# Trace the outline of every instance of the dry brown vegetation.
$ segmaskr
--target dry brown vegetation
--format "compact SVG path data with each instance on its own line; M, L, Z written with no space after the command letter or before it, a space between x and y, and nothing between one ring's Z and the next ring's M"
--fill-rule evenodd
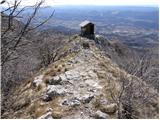
M32 26L31 28L32 21L35 17L39 9L43 3L45 1L41 1L34 6L33 7L33 13L30 14L28 18L26 18L26 23L23 23L17 20L18 19L20 14L27 9L26 8L26 7L19 9L19 7L21 3L21 1L17 0L15 0L13 5L10 5L10 3L8 3L9 7L8 8L1 11L2 21L2 32L1 36L2 42L2 63L1 61L2 69L2 107L2 114L6 109L7 111L7 107L10 107L9 103L8 98L12 92L13 92L17 85L19 85L24 82L22 81L33 76L40 69L47 66L52 62L53 62L58 59L57 52L59 48L59 47L63 46L62 38L63 39L64 39L64 35L57 33L53 35L49 33L47 32L40 32L35 29L39 27L49 20L53 15L52 13L46 20L40 22L37 26ZM44 37L48 34L50 34L46 37ZM10 12L8 13L6 15L6 12Z

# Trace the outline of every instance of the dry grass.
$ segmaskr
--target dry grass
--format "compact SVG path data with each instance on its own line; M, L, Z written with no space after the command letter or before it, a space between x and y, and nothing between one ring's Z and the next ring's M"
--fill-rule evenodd
M42 85L38 85L36 88L36 92L40 91L43 87Z
M23 97L25 98L22 98L14 103L13 108L16 112L17 111L21 109L26 108L28 106L30 106L28 105L32 102L31 101L28 97Z
M67 71L67 69L68 69L64 63L72 58L77 54L74 53L72 53L68 55L62 59L58 61L53 64L50 65L46 71L46 69L42 71L42 74L44 74L44 76L55 76L63 72Z
M59 60L52 64L47 67L49 68L41 70L40 73L44 75L44 78L43 79L45 84L47 85L50 78L56 76L69 70L72 66L65 64L65 62L73 58L76 54L77 53L72 53L66 56L60 60ZM40 87L39 91L41 89Z
M51 79L51 76L47 75L45 76L44 76L43 80L46 85L48 84L50 79Z
M63 115L63 112L59 111L53 111L52 113L52 117L55 119L61 119Z
M49 102L49 106L53 109L52 116L53 118L60 119L64 113L62 108L59 104L59 100L63 98L59 97L55 97L57 98L53 98L53 100Z
M47 109L46 111L46 106L41 106L39 101L37 101L33 103L32 104L28 109L28 114L34 118L35 119L41 116L46 113Z
M47 69L44 74L44 75L49 76L55 76L56 74L56 70L54 69Z

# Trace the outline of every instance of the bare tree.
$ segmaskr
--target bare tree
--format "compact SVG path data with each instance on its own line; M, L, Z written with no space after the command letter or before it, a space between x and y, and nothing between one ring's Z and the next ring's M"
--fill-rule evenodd
M124 94L126 82L126 80L125 76L122 75L124 74L120 74L120 76L121 76L119 80L120 82L120 90L119 90L115 92L114 90L116 90L116 86L114 85L113 80L112 82L109 78L109 86L111 86L111 88L109 90L110 95L113 101L117 104L118 110L118 119L122 119L123 117L122 110L123 112L122 103L122 99Z
M60 47L56 46L50 46L49 43L46 43L40 47L39 50L39 57L41 61L41 67L46 67L50 64L56 61L56 57L57 58L59 54L58 55Z
M21 80L26 79L26 75L33 71L30 71L31 67L34 66L32 61L32 66L27 65L24 64L26 63L19 63L25 58L20 58L26 56L21 52L29 51L30 47L26 47L29 45L34 45L32 42L34 38L30 39L32 40L27 40L27 37L31 34L35 33L36 29L44 24L50 19L53 17L54 11L44 20L44 18L42 21L35 25L33 25L34 20L37 19L37 15L41 7L45 1L43 0L39 2L32 6L28 6L22 7L20 4L24 2L20 0L13 0L13 3L8 2L4 0L0 2L1 6L2 4L6 4L9 6L2 9L1 10L2 25L1 36L1 57L2 75L1 79L2 93L2 113L10 108L10 106L12 103L11 94L12 90L17 86L15 85L19 85ZM28 8L32 10L31 11L26 18L24 15ZM25 19L25 22L20 22L20 19ZM28 59L32 60L32 58L36 60L38 60L32 57L31 59L31 57ZM20 68L23 67L25 68Z
M15 0L13 5L10 5L9 1L8 3L7 1L8 7L2 11L1 10L2 19L4 16L7 21L7 28L3 29L1 37L2 41L2 50L1 54L2 58L1 64L2 66L9 61L16 59L19 56L16 56L16 50L20 47L22 47L28 43L23 43L23 38L26 34L43 25L44 24L53 16L54 12L54 10L48 18L42 21L37 25L33 27L31 27L32 22L36 16L37 13L40 8L44 2L43 0L37 3L33 6L26 6L22 8L19 8L20 4L21 4L21 0ZM28 22L24 23L20 30L18 30L17 34L13 36L12 37L8 35L10 32L15 30L14 25L14 19L17 19L23 17L19 15L23 12L29 7L30 7L34 10L33 11L29 16L26 21ZM2 3L4 3L3 0Z
M145 104L150 104L156 99L157 95L157 93L152 91L156 91L153 89L152 89L151 85L149 85L145 82L146 76L145 76L152 68L149 66L151 65L150 62L151 59L147 59L146 57L148 56L144 55L142 58L138 58L137 61L135 61L129 62L133 64L127 64L125 70L129 72L130 74L129 76L128 74L121 72L123 73L119 73L119 78L118 80L120 88L117 92L115 92L113 91L117 89L115 85L113 85L113 82L108 82L110 83L112 87L109 91L111 97L113 101L117 104L118 108L118 118L120 119L125 118L129 119L138 118L138 117L136 114L136 110L139 109L146 109L143 107L147 105ZM158 102L157 100L156 102Z
M130 74L138 77L142 80L148 83L149 84L153 85L154 88L158 90L158 79L159 81L158 75L159 77L158 72L159 74L158 66L156 66L159 64L155 62L159 60L155 60L156 58L153 53L152 49L151 49L146 51L141 55L139 55L135 52L134 51L131 57L130 55L130 58L125 60L125 61L122 68L128 72Z

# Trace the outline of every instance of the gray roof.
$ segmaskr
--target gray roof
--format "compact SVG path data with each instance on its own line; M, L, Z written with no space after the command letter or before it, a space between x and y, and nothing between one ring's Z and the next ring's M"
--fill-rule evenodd
M89 22L91 21L86 20L84 21L80 24L80 28L81 27L87 26L86 25L91 23L92 24L94 23Z

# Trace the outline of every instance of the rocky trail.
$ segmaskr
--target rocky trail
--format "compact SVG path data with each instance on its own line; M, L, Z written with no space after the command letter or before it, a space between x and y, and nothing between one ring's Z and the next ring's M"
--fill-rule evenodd
M14 104L12 105L12 109L5 113L3 116L8 116L11 118L38 118L42 119L61 118L83 119L98 118L104 119L117 118L117 105L111 97L110 94L109 89L111 89L111 85L110 80L116 86L113 91L119 90L120 88L118 80L120 73L126 75L127 73L119 68L116 64L113 64L110 58L106 57L103 52L99 50L96 46L94 41L84 38L76 37L76 39L72 39L66 46L68 51L71 51L71 54L66 55L65 57L48 66L47 68L43 69L36 75L18 88L13 95ZM128 75L129 77L132 75Z

